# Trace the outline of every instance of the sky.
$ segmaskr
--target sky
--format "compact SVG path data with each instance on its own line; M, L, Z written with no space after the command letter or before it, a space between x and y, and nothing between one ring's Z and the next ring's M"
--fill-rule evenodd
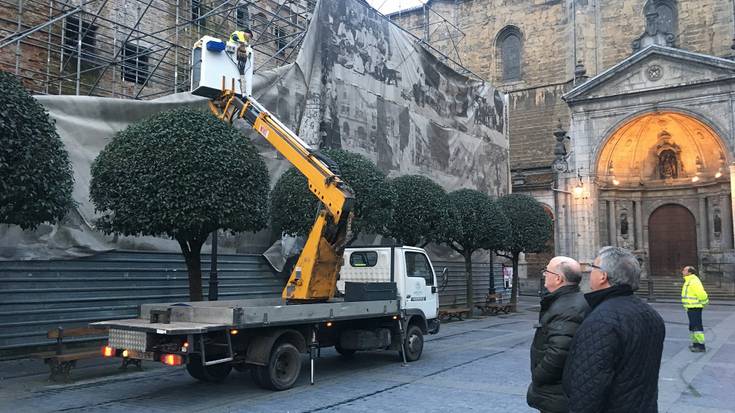
M366 0L370 5L378 10L384 14L389 14L401 10L409 9L424 4L428 0Z

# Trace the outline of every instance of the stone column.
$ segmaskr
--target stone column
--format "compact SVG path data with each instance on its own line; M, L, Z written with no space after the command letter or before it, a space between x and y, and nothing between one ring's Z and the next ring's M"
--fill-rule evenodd
M634 201L635 215L635 249L640 250L645 249L643 238L643 229L642 206L642 202L639 200Z
M730 221L731 225L735 226L735 217L731 214L735 214L735 163L730 165L730 191L731 189L730 198L730 202L728 203L730 206ZM735 228L732 227L734 232L735 234Z
M608 211L608 229L609 235L608 242L609 240L609 245L613 246L617 246L617 239L616 216L616 211L615 204L616 204L614 200L609 200L611 201L607 201Z
M721 235L721 248L724 250L733 249L733 233L731 199L732 195L721 195L721 216L722 222Z
M709 245L707 240L708 236L709 229L708 225L706 207L706 197L701 193L698 200L699 204L697 221L697 226L699 230L697 247L700 253L704 249L709 249Z

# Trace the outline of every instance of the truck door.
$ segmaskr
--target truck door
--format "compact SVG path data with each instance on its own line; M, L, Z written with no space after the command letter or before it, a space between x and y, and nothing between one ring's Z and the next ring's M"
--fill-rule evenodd
M415 251L405 251L406 285L405 291L406 297L406 308L412 308L421 309L424 313L427 319L437 318L438 296L433 269L428 258L424 253Z

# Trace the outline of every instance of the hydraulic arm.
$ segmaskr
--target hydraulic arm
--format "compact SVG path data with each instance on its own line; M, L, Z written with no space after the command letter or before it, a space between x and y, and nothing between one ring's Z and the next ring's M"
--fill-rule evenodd
M282 295L284 299L295 301L321 301L333 298L335 291L338 272L342 265L342 256L350 227L353 198L352 190L332 171L322 157L312 152L303 141L251 97L241 98L232 90L225 89L219 97L209 102L210 108L217 117L230 123L239 118L246 121L307 178L310 191L318 198L322 206Z
M210 98L209 105L211 110L219 119L231 123L237 119L243 119L251 126L307 178L309 189L321 203L318 215L282 295L285 300L303 302L328 300L335 295L337 276L342 264L342 258L350 227L352 216L353 192L330 167L330 161L316 152L312 152L307 144L251 97L253 65L253 52L249 44L251 33L245 30L233 33L228 41L205 36L196 43L192 51L192 93Z

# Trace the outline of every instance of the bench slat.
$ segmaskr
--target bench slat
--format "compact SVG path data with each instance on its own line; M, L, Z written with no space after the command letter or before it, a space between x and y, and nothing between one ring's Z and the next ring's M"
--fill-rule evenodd
M48 351L44 352L40 352L31 354L30 357L36 359L46 359L52 357L56 355L56 352L52 351Z
M101 350L94 349L96 350L89 350L81 352L72 353L60 355L54 355L47 358L58 362L63 362L84 359L89 358L93 358L101 355Z

